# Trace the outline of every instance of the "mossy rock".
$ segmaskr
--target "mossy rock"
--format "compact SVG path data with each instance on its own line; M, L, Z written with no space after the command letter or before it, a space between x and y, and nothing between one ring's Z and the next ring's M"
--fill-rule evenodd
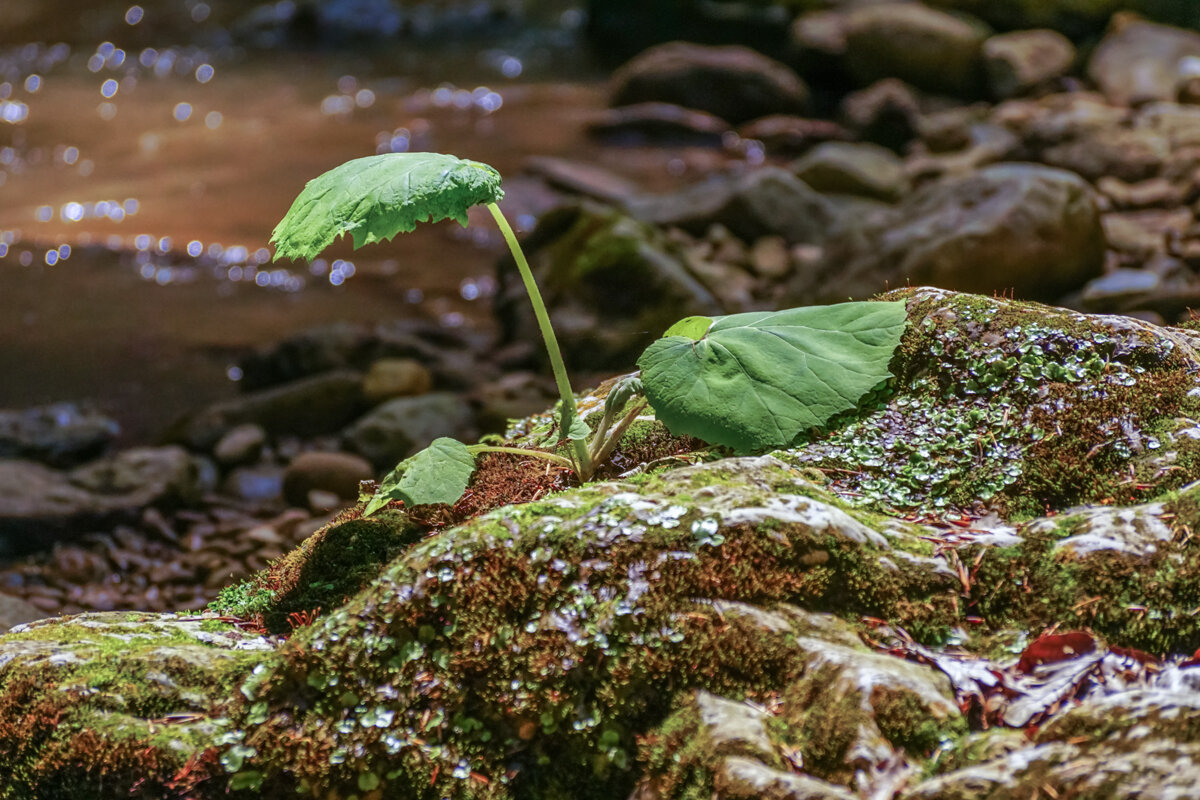
M905 290L911 323L892 366L896 378L856 412L774 454L730 459L675 438L648 415L624 447L634 466L582 487L539 485L526 503L496 507L467 520L391 508L367 520L350 511L263 573L222 596L222 609L292 634L286 639L254 636L224 618L108 617L102 644L89 616L47 621L0 638L0 756L21 779L0 788L0 798L225 797L227 789L267 796L462 798L687 798L771 796L854 797L888 777L865 766L885 762L909 779L903 798L1028 796L1039 779L1063 796L1092 779L1067 768L1074 758L1108 782L1085 797L1124 797L1121 787L1172 786L1180 779L1155 766L1171 751L1190 765L1195 727L1190 705L1130 694L1106 730L1083 734L1110 707L1089 699L1044 723L1037 740L1005 738L1000 748L980 743L977 721L963 717L943 675L931 664L903 660L875 643L880 624L933 648L953 642L966 653L991 653L1046 627L1087 627L1114 645L1185 654L1200 646L1200 564L1191 541L1200 517L1195 453L1196 337L1190 331L934 290ZM554 444L553 413L513 425L511 442ZM172 673L160 666L162 650L185 648L191 656ZM603 387L579 403L589 419L602 406Z

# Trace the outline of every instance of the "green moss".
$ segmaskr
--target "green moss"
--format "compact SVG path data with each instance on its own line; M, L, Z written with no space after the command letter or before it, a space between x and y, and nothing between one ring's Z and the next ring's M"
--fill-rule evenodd
M222 715L239 682L262 658L262 652L210 647L177 626L115 613L62 622L44 622L3 638L17 656L0 675L0 761L5 767L5 781L0 786L0 799L17 800L52 798L159 798L177 795L177 790L203 790L209 796L223 795L227 782L218 762L217 738L228 724ZM225 624L223 630L237 637L237 630Z
M696 704L689 703L673 713L651 734L642 741L640 760L649 776L653 778L663 796L688 800L709 800L714 796L713 777L707 748L700 734L702 724Z
M1183 484L1200 461L1194 446L1183 440L1174 465L1156 457L1179 418L1200 411L1195 365L1166 334L1157 338L1142 330L1039 305L922 290L907 290L889 295L889 299L908 299L910 324L893 363L893 394L875 397L836 429L810 435L788 454L793 462L825 469L833 487L858 504L935 514L990 505L1009 518L1029 517L1087 502L1136 502Z
M266 703L267 721L248 727L246 743L259 751L246 767L266 771L271 781L295 774L321 792L352 786L356 776L348 764L387 764L383 792L412 792L418 765L441 765L433 791L460 798L507 792L516 797L609 797L630 793L635 733L652 729L666 718L680 692L698 687L731 698L768 690L802 669L791 633L764 629L752 620L721 613L704 597L763 605L784 601L846 614L894 615L919 634L946 628L951 582L931 569L888 566L875 546L836 538L785 518L766 523L721 525L718 515L706 517L679 498L763 508L781 497L775 485L809 491L788 468L767 463L756 469L753 483L727 465L654 477L640 496L617 484L587 486L536 505L503 509L415 544L401 560L394 561L370 590L310 629L298 630L276 666L244 685L248 705ZM487 777L487 784L449 778L457 767ZM713 471L730 477L726 484L714 483ZM390 721L385 730L375 727L382 714ZM307 742L301 752L288 743Z
M360 507L346 512L338 519L309 536L301 545L246 581L224 589L210 606L213 611L262 621L267 630L277 633L289 632L293 626L289 618L294 614L314 614L338 607L374 579L385 565L423 535L426 531L400 512L384 511L362 520Z

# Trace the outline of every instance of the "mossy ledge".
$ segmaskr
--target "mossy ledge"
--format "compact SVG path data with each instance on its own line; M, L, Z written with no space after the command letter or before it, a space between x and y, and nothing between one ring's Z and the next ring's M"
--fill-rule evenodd
M939 787L999 755L976 742L941 672L867 647L859 640L880 620L933 647L951 641L975 653L1047 627L1086 627L1115 644L1162 654L1189 653L1200 645L1200 570L1192 540L1200 518L1195 338L1191 332L935 290L905 290L911 323L893 365L896 378L857 413L774 455L726 459L670 437L649 417L640 422L627 453L659 464L578 488L537 487L527 503L494 508L462 522L390 509L368 520L350 511L255 579L224 594L222 608L291 636L258 637L236 617L79 617L30 625L0 639L0 763L17 765L0 798L226 797L230 795L341 798L563 798L752 796L790 791L831 798L855 797L881 759L913 769L910 797L951 797ZM550 413L514 425L511 440L526 445L553 439ZM1048 742L1073 757L1090 743ZM580 399L581 410L598 407L603 390ZM163 667L163 650L187 655ZM1069 774L1050 787L1070 790Z

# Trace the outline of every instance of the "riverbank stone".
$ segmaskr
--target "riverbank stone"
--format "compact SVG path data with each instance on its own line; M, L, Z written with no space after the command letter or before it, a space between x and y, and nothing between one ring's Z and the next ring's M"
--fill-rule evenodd
M1033 164L1003 163L985 167L970 175L947 178L927 186L906 197L891 214L864 216L844 221L842 230L825 243L825 260L816 277L806 274L794 292L799 302L844 300L849 297L866 297L889 286L927 282L943 287L982 292L1014 291L1017 296L1050 299L1100 274L1104 256L1104 237L1094 191L1086 182L1071 172Z
M1200 522L1200 335L1196 331L924 287L889 294L907 305L908 324L892 364L893 381L851 413L773 453L732 458L702 448L653 466L430 527L431 509L388 507L368 519L349 508L256 576L223 592L213 615L86 615L19 626L0 641L0 757L15 775L0 796L27 800L71 780L80 799L128 797L133 786L161 793L187 763L192 796L429 796L498 800L556 797L895 797L899 800L1030 795L1047 787L1062 796L1180 796L1192 775L1195 705L1189 658L1200 642L1200 621L1190 612L1200 581L1191 533ZM1123 670L1064 689L1070 702L1040 704L1036 718L1004 714L1048 691L1045 676L1090 676L1101 658ZM507 442L527 446L558 441L551 409L512 426ZM1045 651L1043 632L1085 628L1086 647ZM673 440L649 414L622 445ZM601 412L608 384L578 398L585 420Z
M801 114L808 108L809 90L801 78L785 65L746 47L738 46L708 46L683 42L674 42L649 48L613 73L611 101L614 106L651 102L667 103L706 112L735 124L771 114Z
M342 436L347 447L364 458L380 471L389 471L398 463L440 437L471 439L474 419L469 403L459 395L447 392L432 392L420 396L395 398L373 409L344 430Z
M0 552L11 554L49 548L57 539L75 537L90 531L105 529L118 522L137 519L146 507L177 507L197 502L202 492L200 463L183 448L169 446L158 448L133 448L68 471L54 470L36 462L0 458Z
M25 458L59 468L73 466L103 454L121 432L117 422L95 411L83 409L73 403L56 403L26 409L0 410L0 458Z
M915 2L866 4L849 12L845 22L846 59L849 70L863 85L885 78L897 78L924 90L970 96L980 89L982 74L981 47L990 30L980 21L952 15Z

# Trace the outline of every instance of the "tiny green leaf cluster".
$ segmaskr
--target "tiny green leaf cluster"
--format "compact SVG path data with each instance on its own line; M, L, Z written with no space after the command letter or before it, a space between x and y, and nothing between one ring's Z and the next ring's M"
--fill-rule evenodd
M688 317L674 325L645 351L637 363L643 372L615 386L595 430L579 415L550 319L524 254L497 204L502 196L499 173L490 166L436 153L385 154L351 161L309 182L273 233L277 257L312 258L347 231L357 247L413 230L418 221L453 218L465 226L470 206L486 204L508 244L531 301L561 397L560 428L570 445L570 455L533 450L516 450L572 469L581 480L588 481L648 404L674 435L691 435L740 453L786 447L805 431L821 427L837 415L853 409L863 396L892 376L887 368L906 325L904 302L847 303L774 312L752 312L721 317ZM396 499L409 506L457 501L473 474L475 455L485 452L510 452L515 449L481 444L468 446L444 437L396 468L368 504L364 514L371 514Z

